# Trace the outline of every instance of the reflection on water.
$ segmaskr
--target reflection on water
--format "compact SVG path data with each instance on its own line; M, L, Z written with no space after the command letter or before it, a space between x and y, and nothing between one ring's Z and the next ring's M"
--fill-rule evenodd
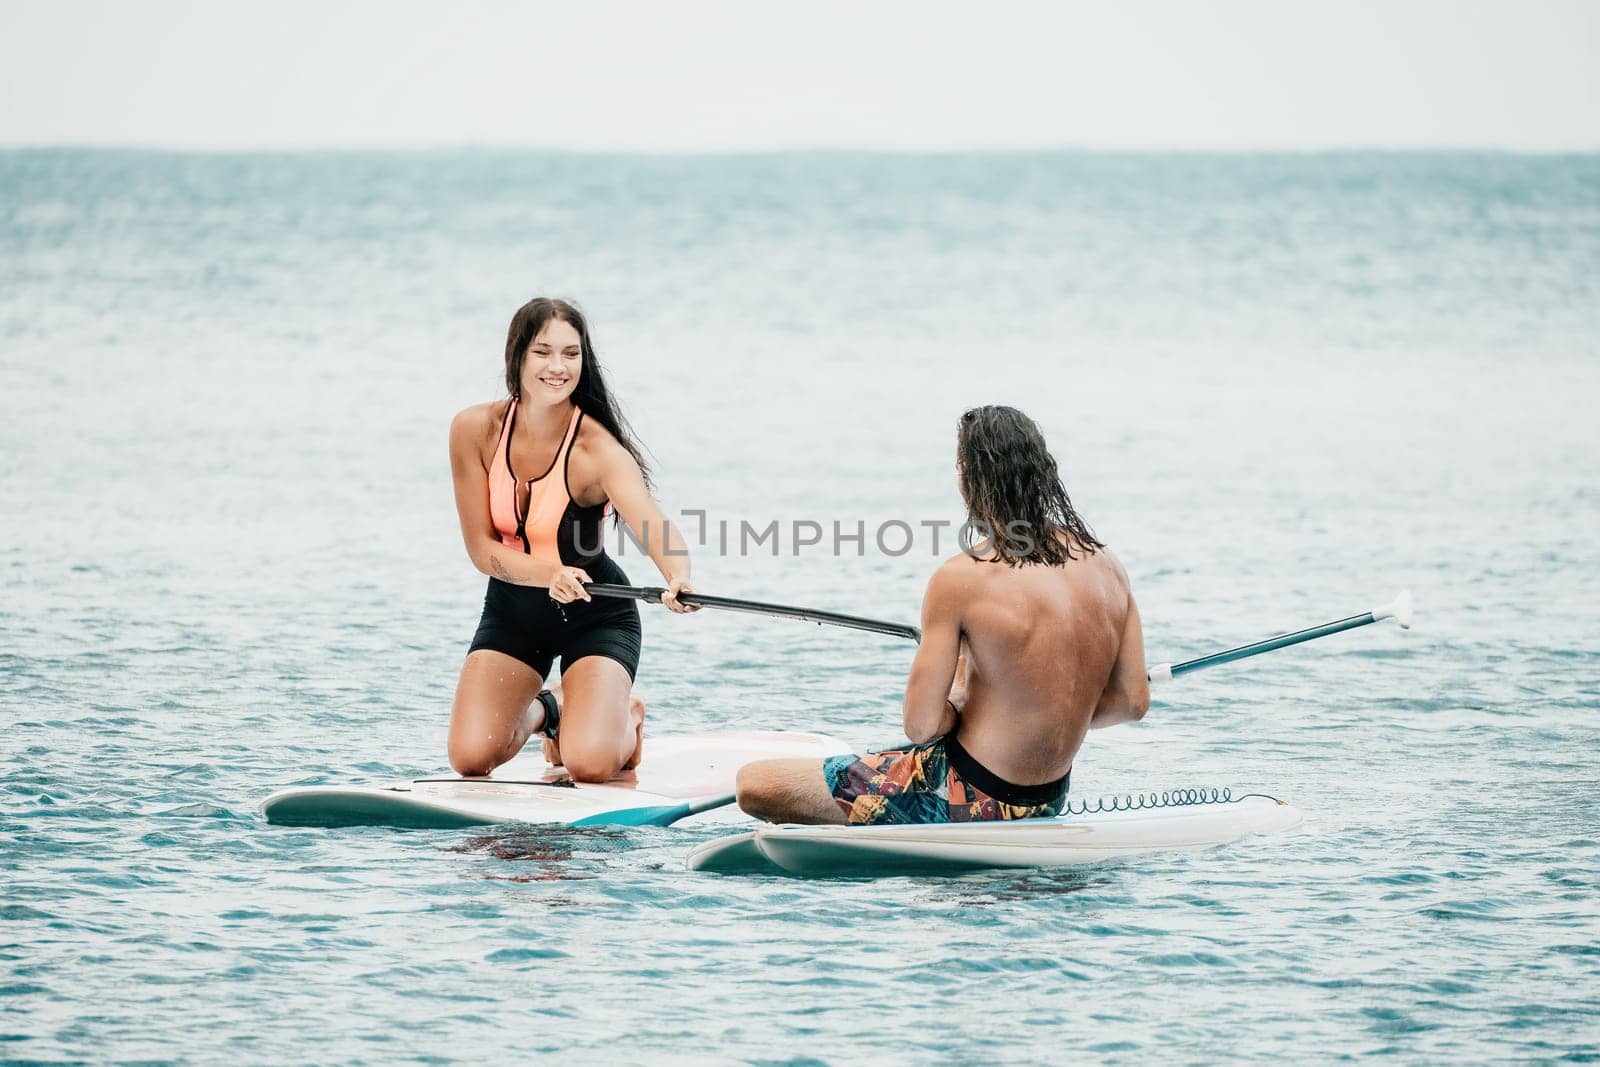
M1033 901L1043 897L1068 896L1088 890L1104 888L1111 884L1111 876L1104 871L1121 867L1120 861L1108 861L1098 865L1059 869L976 873L965 878L933 886L917 898L927 904L946 904L967 907L989 907L1020 900Z
M631 847L627 831L619 828L536 825L532 826L513 826L488 832L476 832L459 844L445 847L444 851L467 855L478 855L517 864L533 864L541 869L536 873L508 873L490 868L484 873L484 878L514 881L552 881L589 879L605 868L594 863L598 855L622 852Z

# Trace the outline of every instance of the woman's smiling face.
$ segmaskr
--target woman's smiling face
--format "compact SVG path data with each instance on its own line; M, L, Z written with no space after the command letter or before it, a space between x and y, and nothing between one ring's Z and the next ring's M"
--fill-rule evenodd
M580 334L572 324L558 318L551 318L531 341L526 351L522 369L522 399L526 402L553 404L567 400L576 388L582 369L582 351Z

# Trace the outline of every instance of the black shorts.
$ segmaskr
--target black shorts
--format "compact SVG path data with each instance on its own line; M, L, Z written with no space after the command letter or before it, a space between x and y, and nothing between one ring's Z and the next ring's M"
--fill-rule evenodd
M563 671L585 656L603 656L619 663L635 679L641 651L642 633L637 603L631 600L597 597L588 602L577 601L561 606L551 599L547 588L514 585L490 578L481 618L468 652L487 649L506 654L528 665L548 682L553 662L559 655ZM627 576L607 555L581 567L596 582L627 585Z

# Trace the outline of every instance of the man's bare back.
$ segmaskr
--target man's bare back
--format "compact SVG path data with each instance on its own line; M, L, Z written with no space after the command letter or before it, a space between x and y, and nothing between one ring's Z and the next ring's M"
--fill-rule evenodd
M1056 815L1065 803L1072 763L1089 727L1141 719L1149 705L1142 631L1126 573L1074 509L1038 425L1015 408L988 404L962 414L957 433L957 477L972 529L984 531L984 546L945 561L930 578L922 603L922 637L909 672L903 706L903 726L911 747L827 759L763 761L741 769L737 801L746 812L772 821L878 823L1023 819Z
M962 746L993 773L1020 785L1043 783L1066 775L1098 709L1103 725L1140 716L1147 705L1142 635L1137 611L1124 570L1106 549L1054 566L1030 564L1015 567L959 555L940 567L948 586L945 609L957 613L965 672L956 676L954 702L961 708L955 733Z

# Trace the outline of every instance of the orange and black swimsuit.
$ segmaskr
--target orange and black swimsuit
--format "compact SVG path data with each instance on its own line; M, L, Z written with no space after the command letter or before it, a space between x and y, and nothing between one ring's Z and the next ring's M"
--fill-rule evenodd
M565 435L550 467L539 476L519 481L511 465L510 446L518 405L514 398L508 406L487 481L491 518L502 543L547 561L583 569L594 582L627 585L627 576L603 549L603 521L609 506L582 507L572 499L567 483L568 459L584 415L575 407ZM548 680L554 658L560 655L562 670L584 656L599 655L615 660L635 677L641 648L641 630L637 605L629 600L599 598L560 605L551 599L547 588L514 585L490 577L481 619L469 650L490 649L523 661ZM527 485L526 505L519 502L518 488Z

